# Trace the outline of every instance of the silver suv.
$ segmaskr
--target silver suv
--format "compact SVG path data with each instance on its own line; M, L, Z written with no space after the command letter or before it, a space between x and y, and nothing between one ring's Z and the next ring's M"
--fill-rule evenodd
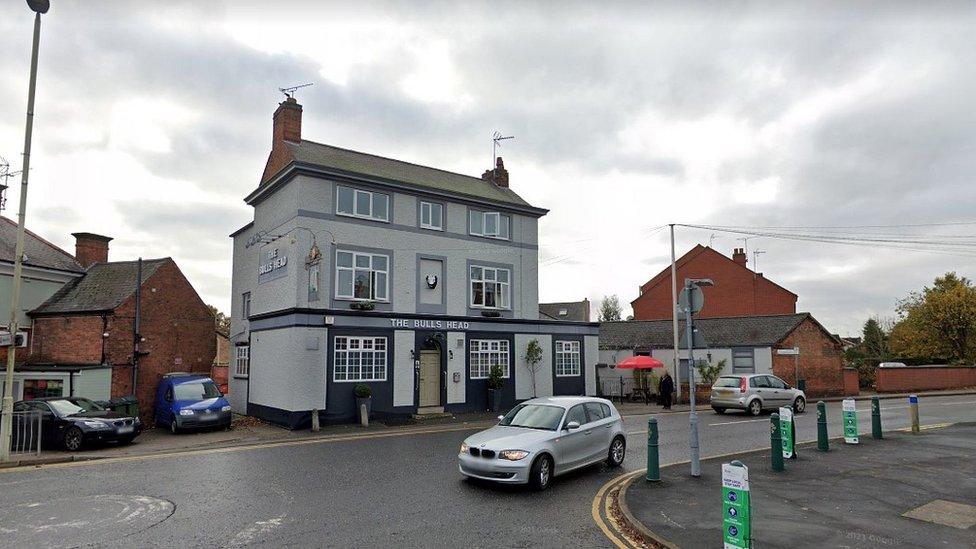
M764 410L775 410L782 406L792 406L795 413L803 413L806 405L804 392L791 387L781 379L771 374L743 374L741 375L723 375L716 380L712 387L710 398L712 408L719 414L724 413L726 409L741 409L754 416L759 415Z

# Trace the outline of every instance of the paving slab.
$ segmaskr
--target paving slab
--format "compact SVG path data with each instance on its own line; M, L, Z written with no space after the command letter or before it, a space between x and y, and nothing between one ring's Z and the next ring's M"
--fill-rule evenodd
M857 446L832 439L829 452L819 452L814 445L799 445L797 460L786 460L786 471L778 473L771 472L769 450L702 461L702 477L690 478L687 465L665 467L660 483L648 483L640 476L627 487L622 496L631 519L655 539L682 547L722 547L722 517L721 465L737 458L749 467L752 508L753 547L976 547L976 528L970 520L969 511L976 501L976 422L924 430L918 436L903 432L886 433L882 441L864 435Z

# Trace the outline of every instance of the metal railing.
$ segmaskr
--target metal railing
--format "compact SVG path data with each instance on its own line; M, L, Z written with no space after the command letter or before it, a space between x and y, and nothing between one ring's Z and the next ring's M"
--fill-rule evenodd
M14 411L12 421L12 430L11 455L40 454L41 450L42 428L42 414L34 410L29 411Z
M621 402L627 401L638 402L656 402L657 396L657 391L656 380L652 383L639 383L633 379L621 378L619 379L610 379L600 380L597 388L599 396Z

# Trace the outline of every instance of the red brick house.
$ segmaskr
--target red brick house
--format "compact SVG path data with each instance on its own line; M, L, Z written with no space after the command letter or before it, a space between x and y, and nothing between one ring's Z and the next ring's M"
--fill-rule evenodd
M92 387L92 380L101 375L109 385L106 395L114 398L133 394L137 261L108 262L108 238L79 232L76 258L87 268L84 275L69 282L45 302L30 312L34 330L26 369L47 372L64 372L87 380L86 389L96 396L105 396L106 387ZM149 420L157 385L163 374L174 371L210 373L216 352L213 316L172 258L143 260L141 283L141 342L135 393L139 400L143 418ZM63 392L86 397L72 387Z
M710 318L796 314L797 295L748 268L746 255L742 248L736 248L731 258L726 256L707 246L697 245L676 261L679 290L685 278L710 278L715 282L715 286L703 288L705 302L698 318ZM672 318L671 268L669 266L640 287L640 295L631 303L635 320L659 320Z

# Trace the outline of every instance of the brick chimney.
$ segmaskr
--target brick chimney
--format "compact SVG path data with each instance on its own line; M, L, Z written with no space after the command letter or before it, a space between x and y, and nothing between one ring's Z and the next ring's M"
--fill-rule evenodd
M301 138L302 106L291 96L284 101L280 103L273 116L273 136L272 147L260 183L264 184L293 160L292 154L285 142L299 143Z
M288 97L285 101L281 102L273 116L273 148L279 147L282 141L301 142L302 107L294 97Z
M76 239L76 251L75 258L86 269L96 263L104 263L108 262L109 243L113 238L96 234L83 232L71 233Z
M732 256L732 260L736 263L746 267L747 260L747 256L745 253L743 248L734 248Z
M500 187L509 188L509 175L507 170L504 166L502 157L497 157L495 170L486 170L482 176L483 180L491 182Z

